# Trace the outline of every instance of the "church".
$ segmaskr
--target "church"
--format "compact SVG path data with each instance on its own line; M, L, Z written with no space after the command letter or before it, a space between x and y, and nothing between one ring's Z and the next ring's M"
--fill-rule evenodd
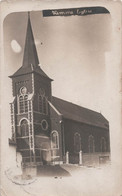
M110 158L109 123L102 114L80 106L59 98L52 96L51 84L53 80L48 76L44 72L39 65L39 61L31 25L30 17L28 17L28 21L25 44L22 66L12 75L8 77L12 78L12 87L13 99L10 104L11 110L11 121L12 137L9 141L9 145L14 144L17 152L21 153L22 161L22 165L26 167L30 165L61 164L66 163L75 164L79 164L79 154L80 156L80 163L83 165L98 165L104 163L109 162Z

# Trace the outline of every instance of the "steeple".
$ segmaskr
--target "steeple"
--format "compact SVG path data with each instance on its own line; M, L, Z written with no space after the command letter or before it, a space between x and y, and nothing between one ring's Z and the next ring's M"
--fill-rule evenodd
M27 29L26 38L24 52L23 62L22 66L25 67L27 67L31 65L36 66L38 66L39 62L36 48L34 41L34 38L31 25L30 18L30 14L28 11L28 22Z
M53 80L49 78L40 67L39 65L39 61L37 53L36 46L34 42L34 38L31 25L30 17L30 13L28 11L28 20L26 36L25 43L24 53L22 66L11 76L8 77L12 78L17 76L24 75L30 73L36 73L46 78L51 81Z

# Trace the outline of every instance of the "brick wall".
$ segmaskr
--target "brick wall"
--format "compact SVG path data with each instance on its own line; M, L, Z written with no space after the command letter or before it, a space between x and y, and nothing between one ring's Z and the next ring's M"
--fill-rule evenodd
M110 162L110 153L106 152L107 153L82 153L82 165L85 166L89 166L96 167L96 166L98 167L105 164L109 164ZM79 164L79 154L73 154L69 153L69 164ZM63 157L63 162L66 163L66 156Z
M51 124L51 133L53 131L57 131L59 136L59 149L57 149L56 154L58 156L60 156L56 158L55 161L62 161L62 151L63 147L62 142L62 127L61 123L62 119L62 116L58 114L55 110L55 109L50 106L50 110Z
M110 150L109 143L109 130L98 127L97 127L90 125L85 124L70 120L66 119L64 119L64 127L65 145L65 152L70 152L71 154L74 153L74 135L76 132L80 134L81 140L81 151L82 149L83 153L87 153L89 152L88 145L88 141L89 135L93 135L94 136L95 144L95 152L99 152L101 151L100 146L100 141L103 136L106 140L107 144L107 152L111 151Z

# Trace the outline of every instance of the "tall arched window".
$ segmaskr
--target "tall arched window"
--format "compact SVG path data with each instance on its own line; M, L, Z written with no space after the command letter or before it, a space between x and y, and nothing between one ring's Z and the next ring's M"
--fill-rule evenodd
M23 113L24 111L24 103L23 96L20 96L19 99L19 109L20 113Z
M53 131L51 134L51 147L54 149L58 149L59 147L59 135L57 131Z
M106 141L104 137L102 137L101 140L101 152L106 152Z
M81 149L81 138L80 134L76 132L74 135L74 150L75 152L79 152Z
M45 92L44 89L40 88L42 89L39 89L38 102L38 104L39 112L44 114L48 114L48 104L47 100L45 96Z
M43 97L40 95L39 94L38 100L39 104L38 102L39 108L39 112L42 113L43 113Z
M25 112L28 112L28 95L25 95L24 98L24 106Z
M43 113L46 114L47 114L47 102L46 97L43 97Z
M95 146L94 137L91 135L90 134L88 141L89 154L90 153L94 153L95 151Z
M28 98L27 91L26 87L22 87L20 90L19 101L19 112L22 113L28 112Z
M23 119L21 122L20 128L21 132L21 136L23 137L24 136L29 136L29 132L28 123L26 119Z

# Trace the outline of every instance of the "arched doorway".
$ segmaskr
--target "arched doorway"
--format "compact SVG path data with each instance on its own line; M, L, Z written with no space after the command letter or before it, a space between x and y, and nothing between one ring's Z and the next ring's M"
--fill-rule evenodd
M29 132L28 123L26 119L23 119L21 122L20 126L21 136L21 137L28 136L29 136Z

